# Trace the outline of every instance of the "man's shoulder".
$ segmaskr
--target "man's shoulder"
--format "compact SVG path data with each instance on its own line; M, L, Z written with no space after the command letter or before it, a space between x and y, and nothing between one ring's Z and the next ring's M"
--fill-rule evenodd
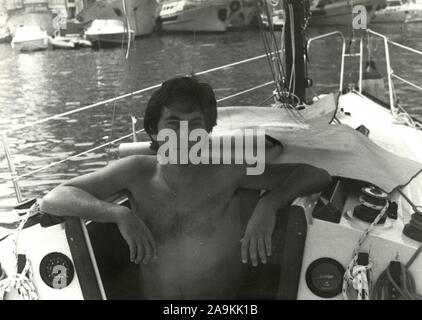
M137 155L133 155L118 160L113 164L121 170L127 173L132 175L141 173L146 174L151 173L156 167L157 161L155 156Z

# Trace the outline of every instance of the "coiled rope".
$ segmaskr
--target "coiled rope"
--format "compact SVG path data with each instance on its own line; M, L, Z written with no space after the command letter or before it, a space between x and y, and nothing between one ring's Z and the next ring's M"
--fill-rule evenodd
M19 224L17 228L13 234L13 254L15 258L15 263L14 267L13 274L0 281L0 300L4 300L8 294L14 289L18 292L19 296L24 300L38 300L38 295L36 291L35 287L32 281L33 277L31 265L29 259L27 259L24 267L21 273L18 273L18 243L20 231L22 230L29 217L31 212L35 209L38 204L36 202L24 215L19 217Z
M413 263L422 251L422 244L404 266L400 262L400 283L397 283L391 274L389 266L381 273L374 286L371 296L371 300L384 300L389 299L389 290L393 287L400 296L396 298L399 298L409 300L422 300L422 295L416 294L416 287L414 279L409 271L409 269Z
M352 297L351 294L354 290L357 294L356 299L359 300L369 300L370 294L371 285L370 280L371 280L372 262L370 258L367 266L358 265L358 255L361 247L374 227L381 219L386 213L389 205L388 201L381 211L375 219L364 232L361 236L355 248L353 253L353 257L347 268L343 277L343 282L342 293L345 300L351 300ZM368 280L368 273L370 278Z

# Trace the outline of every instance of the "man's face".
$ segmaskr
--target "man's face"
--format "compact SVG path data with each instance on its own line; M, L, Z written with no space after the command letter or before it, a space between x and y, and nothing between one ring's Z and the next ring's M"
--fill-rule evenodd
M168 129L172 130L176 133L178 140L187 138L192 130L199 129L206 130L206 126L205 122L204 115L199 111L188 112L184 106L180 103L174 103L169 107L165 107L161 113L161 117L158 123L158 132L164 129ZM183 129L182 121L187 123L187 132L181 132L181 129ZM194 143L195 145L195 141L188 141L189 150ZM159 142L160 145L165 142Z

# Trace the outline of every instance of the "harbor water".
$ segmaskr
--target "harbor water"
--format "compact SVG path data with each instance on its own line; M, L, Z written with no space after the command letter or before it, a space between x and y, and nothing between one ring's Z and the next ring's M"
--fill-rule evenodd
M190 74L264 54L261 36L258 30L230 31L223 34L164 34L138 39L133 43L126 61L126 48L68 50L51 50L26 54L13 52L9 44L0 44L0 132L8 129L154 85L174 76ZM9 133L7 138L17 175L24 176L19 182L25 199L41 197L54 186L73 177L91 172L107 164L114 155L108 148L93 151L35 173L30 172L60 161L68 157L101 145L131 132L131 115L138 117L137 129L141 129L143 113L152 90L126 99ZM272 80L267 60L261 59L249 63L200 76L201 81L209 82L213 86L218 99L226 97ZM309 76L313 79L313 87L308 96L338 90L340 63L340 41L331 39L313 43L310 54ZM419 56L397 48L391 48L392 67L397 74L417 83L422 77L422 64ZM422 51L422 24L414 24L403 27L399 25L373 26L374 30L388 35L392 40ZM421 91L395 81L395 90L406 110L418 119L422 119ZM0 210L7 210L16 202L5 155L2 149L0 153ZM218 106L239 105L260 105L272 95L273 86L266 87L222 102ZM383 41L375 41L372 45L373 57L380 72L386 75ZM345 86L357 80L358 58L346 60ZM309 29L309 36L315 36L333 29ZM351 30L341 30L349 35Z

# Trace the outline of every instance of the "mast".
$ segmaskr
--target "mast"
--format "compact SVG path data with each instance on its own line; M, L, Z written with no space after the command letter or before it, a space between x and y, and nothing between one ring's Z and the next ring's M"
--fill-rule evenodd
M292 70L294 70L294 88L293 92L302 102L306 100L306 93L305 62L306 56L304 30L306 27L305 19L309 19L305 15L308 0L284 0L285 20L285 51L287 82L288 85L291 78ZM293 31L290 25L293 17ZM293 15L291 15L290 8L293 8Z

